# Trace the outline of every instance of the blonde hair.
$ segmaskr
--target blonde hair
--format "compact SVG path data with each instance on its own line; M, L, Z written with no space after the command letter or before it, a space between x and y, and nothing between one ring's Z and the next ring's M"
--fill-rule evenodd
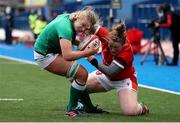
M77 15L75 16L79 19L85 18L90 22L91 26L91 27L95 25L95 24L99 24L99 19L98 15L97 15L92 7L88 6L84 8L73 13Z
M125 44L126 40L126 27L124 23L125 22L120 22L119 24L113 27L112 28L112 29L109 34L108 37L110 39L115 42L119 42L123 44Z

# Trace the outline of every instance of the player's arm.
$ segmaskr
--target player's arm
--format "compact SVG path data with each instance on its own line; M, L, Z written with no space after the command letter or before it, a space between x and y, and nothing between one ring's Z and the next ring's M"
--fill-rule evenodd
M70 41L66 39L60 39L60 45L62 53L63 58L68 61L72 61L83 57L87 57L95 54L98 52L98 48L92 47L86 50L82 51L73 51L72 49L72 45L71 41Z
M161 23L163 24L155 22L155 26L157 27L164 28L169 28L172 24L172 16L169 14L168 13L166 23Z
M85 38L85 34L83 33L81 33L77 35L76 36L73 46L74 45L78 46L84 39Z
M162 28L169 28L172 24L172 16L169 14L168 13L166 23L160 24L159 27Z
M103 73L108 76L111 77L117 74L125 68L125 61L124 63L121 59L121 62L117 62L116 60L113 60L111 64L108 66L103 64L99 64L96 58L92 58L94 59L90 60L90 63Z

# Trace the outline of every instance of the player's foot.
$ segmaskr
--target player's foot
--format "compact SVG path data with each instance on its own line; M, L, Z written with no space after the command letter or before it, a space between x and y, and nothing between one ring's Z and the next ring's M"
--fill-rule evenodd
M76 109L80 114L89 113L97 113L102 114L102 113L106 114L110 112L104 110L103 109L98 107L98 105L96 105L93 109L88 107L89 106L84 105L82 102L78 102L78 104L76 108Z
M149 114L149 110L145 104L141 102L140 104L142 107L142 111L141 115L144 115Z
M76 108L71 111L68 112L66 111L65 115L70 117L74 117L79 116L77 117L82 116L88 116L84 109L84 105L82 103L78 102L78 104ZM68 109L68 106L67 107Z
M84 104L79 101L77 105L76 110L80 112L84 112L85 110Z
M95 109L89 109L85 108L85 111L88 113L96 113L103 114L101 113L105 114L108 114L110 112L103 110L103 109L98 107L98 105L97 105L93 108Z
M69 112L66 112L66 115L72 118L77 116L78 115L78 111L77 110L73 110Z

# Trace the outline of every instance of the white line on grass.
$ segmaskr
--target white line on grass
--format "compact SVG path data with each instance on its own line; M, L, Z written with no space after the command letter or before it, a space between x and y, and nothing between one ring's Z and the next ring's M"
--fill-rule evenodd
M146 88L153 90L164 92L173 94L180 95L180 93L178 92L168 90L154 87L141 84L137 84L141 87ZM17 61L29 64L38 65L34 62L33 62L26 60L15 58L7 56L0 55L0 58L3 58L15 61Z
M19 98L20 99L17 98L0 98L0 101L23 101L25 99Z
M8 61L4 62L0 62L0 65L12 65L10 64L15 65L21 64L25 64L27 63L19 62L15 62L11 60L11 61L6 62Z
M153 90L164 92L165 92L173 94L180 95L180 93L177 92L164 89L154 87L140 84L137 84L141 87L146 88Z

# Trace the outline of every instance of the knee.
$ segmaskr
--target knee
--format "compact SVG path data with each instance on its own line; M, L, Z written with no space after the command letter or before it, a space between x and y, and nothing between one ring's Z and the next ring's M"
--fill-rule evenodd
M133 116L138 114L138 110L137 112L138 108L137 109L138 106L134 104L131 104L131 105L124 107L122 107L122 113L125 115L129 116Z
M77 73L79 75L76 75L80 78L84 78L87 82L88 75L88 72L87 71L84 67L80 66Z
M77 71L75 76L75 80L76 79L81 82L84 83L86 83L88 77L88 73L86 69L80 65L80 66Z

